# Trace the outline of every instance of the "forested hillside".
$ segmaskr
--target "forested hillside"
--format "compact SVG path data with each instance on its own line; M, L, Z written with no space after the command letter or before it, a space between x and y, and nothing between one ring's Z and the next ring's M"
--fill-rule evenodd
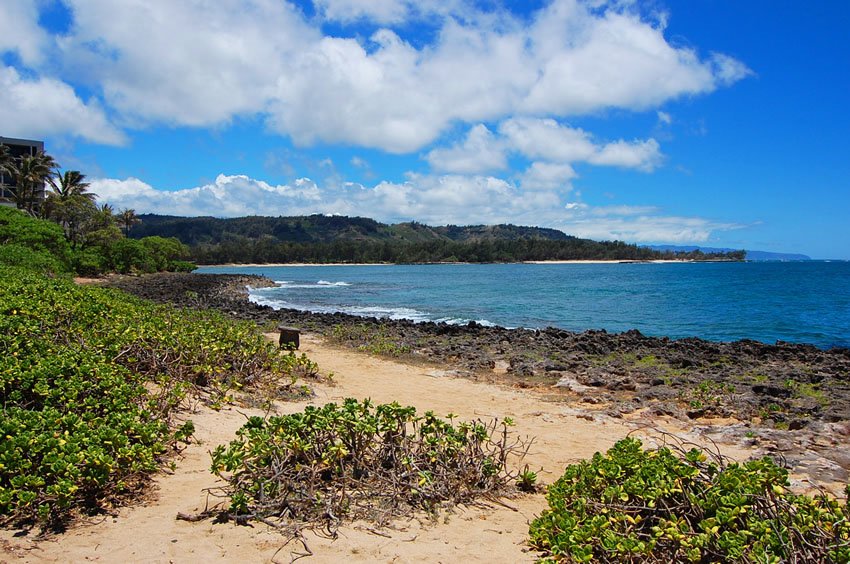
M304 262L313 263L344 262L372 263L377 262L410 263L433 262L505 262L539 260L643 260L678 258L742 260L743 256L737 253L707 255L699 252L684 254L666 253L617 241L601 242L570 236L554 229L505 225L483 226L429 226L414 222L389 225L368 218L318 215L286 217L250 217L223 219L208 217L191 218L153 215L140 215L141 222L130 230L130 237L160 236L177 238L189 246L192 259L203 264Z
M319 215L284 217L262 217L258 216L222 219L210 217L180 217L145 214L139 216L141 223L133 228L132 236L141 237L156 234L162 236L166 233L189 245L212 244L220 243L234 237L242 237L252 239L269 236L281 241L304 243L324 243L338 240L419 242L440 240L463 241L536 239L557 240L576 239L554 229L506 225L484 226L447 226L433 227L414 222L390 225L381 223L369 218Z

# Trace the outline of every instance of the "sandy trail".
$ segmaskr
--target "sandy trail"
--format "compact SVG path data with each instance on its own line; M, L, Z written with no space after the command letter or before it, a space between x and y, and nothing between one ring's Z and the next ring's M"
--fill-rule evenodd
M193 523L174 519L178 512L195 513L204 510L207 500L206 489L217 485L209 470L209 450L230 440L249 415L262 414L256 410L235 408L215 412L204 407L188 415L195 423L197 440L184 451L173 474L163 473L155 478L155 491L149 502L121 509L116 516L76 526L64 534L44 540L13 536L11 531L0 531L1 562L290 562L296 543L283 547L282 536L262 525L248 527L204 521ZM406 365L331 346L308 334L302 340L302 350L326 372L334 373L334 386L316 385L316 397L310 401L281 404L280 412L294 412L309 404L322 404L350 397L371 399L377 403L396 401L444 416L452 411L462 420L513 417L518 434L537 437L526 461L544 483L552 483L567 465L606 448L643 423L639 419L624 421L579 411L547 400L529 390L515 390L448 376L432 368ZM472 561L496 563L532 562L535 555L524 546L529 521L547 506L542 493L508 501L516 510L500 506L489 508L459 508L453 514L442 515L437 523L404 522L377 533L364 524L344 525L334 541L307 532L306 541L314 555L304 562L447 562ZM745 451L732 449L725 452L736 457L747 456ZM685 431L668 422L664 427L685 435Z

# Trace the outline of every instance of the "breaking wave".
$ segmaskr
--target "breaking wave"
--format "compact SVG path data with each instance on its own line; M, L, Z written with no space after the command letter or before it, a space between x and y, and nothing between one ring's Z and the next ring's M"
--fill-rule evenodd
M315 283L296 282L283 280L276 280L275 283L278 287L286 289L312 289L325 288L344 287L351 286L350 283L342 281L333 282L324 280L320 280Z
M256 304L271 307L275 309L292 309L314 313L340 313L363 317L371 317L396 320L406 319L417 323L428 322L445 323L451 325L465 325L473 320L456 317L436 317L428 313L413 308L403 307L388 307L377 305L328 305L296 303L276 297L262 294L260 289L249 289L249 300ZM479 319L474 322L484 326L495 326L495 324L485 319Z

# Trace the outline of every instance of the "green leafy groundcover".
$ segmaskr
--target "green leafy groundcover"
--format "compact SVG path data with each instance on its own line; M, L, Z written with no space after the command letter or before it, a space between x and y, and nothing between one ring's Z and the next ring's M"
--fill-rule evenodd
M641 561L662 562L850 562L850 512L846 503L840 503L826 494L812 497L790 493L787 471L766 458L742 463L727 463L721 458L696 449L686 452L678 447L643 450L640 440L628 438L619 442L604 455L598 453L590 460L569 466L562 477L549 487L547 497L550 508L530 524L531 545L543 553L542 561L611 562Z
M348 399L341 405L332 403L319 407L308 407L302 413L267 418L253 417L238 431L236 440L216 448L212 455L212 471L227 481L225 493L231 501L230 512L235 519L257 518L294 533L301 526L324 526L333 532L340 520L363 518L382 524L417 510L436 512L441 506L472 502L479 498L516 491L517 482L529 481L529 473L512 470L512 466L519 463L531 443L516 438L507 430L513 423L508 419L457 423L442 419L430 412L418 417L415 408L394 403L374 406L369 400Z
M158 467L171 442L185 438L192 430L191 421L175 429L174 410L189 393L201 386L216 398L244 385L292 385L296 372L314 369L306 358L282 353L250 324L234 323L215 313L177 310L143 302L121 292L77 285L68 279L46 277L23 269L0 267L0 486L0 523L39 522L46 524L60 522L75 508L93 509L110 497L128 489L135 479Z

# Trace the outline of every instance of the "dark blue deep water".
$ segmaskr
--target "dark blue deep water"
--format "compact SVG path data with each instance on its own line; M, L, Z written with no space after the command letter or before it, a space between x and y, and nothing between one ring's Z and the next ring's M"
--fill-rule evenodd
M204 267L197 272L264 274L277 282L279 287L251 290L252 300L263 304L321 312L339 311L361 315L464 323L470 320L510 327L537 327L554 326L570 330L605 329L614 333L635 328L648 335L729 341L747 338L770 343L778 340L813 344L825 348L836 346L850 347L850 262L804 262L565 264L496 264L250 267Z

